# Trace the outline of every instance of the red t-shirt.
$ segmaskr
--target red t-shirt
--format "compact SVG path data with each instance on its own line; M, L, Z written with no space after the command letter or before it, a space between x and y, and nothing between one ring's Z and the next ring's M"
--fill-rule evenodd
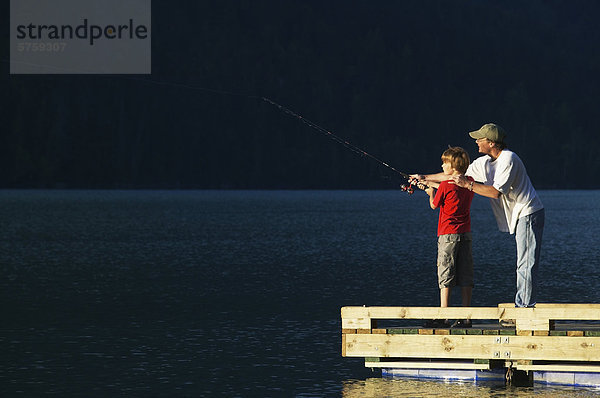
M460 187L443 180L440 184L433 201L433 205L439 208L438 235L452 234L470 232L470 207L474 193L468 189ZM466 177L472 181L473 177Z

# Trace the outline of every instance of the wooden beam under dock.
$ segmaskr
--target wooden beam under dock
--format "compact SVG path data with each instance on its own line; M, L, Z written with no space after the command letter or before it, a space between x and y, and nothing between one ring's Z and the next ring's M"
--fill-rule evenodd
M504 303L494 307L346 307L341 308L342 324L342 355L346 357L365 357L365 366L374 368L421 369L445 369L484 371L491 369L489 364L493 362L495 370L502 367L529 372L582 372L600 375L600 304L573 304L551 303L538 304L535 308L515 308L514 304ZM425 328L421 325L427 319L469 319L473 321L472 328L461 329L445 328ZM384 323L390 320L420 320L413 325L401 327L385 327ZM515 320L515 327L501 327L499 321Z

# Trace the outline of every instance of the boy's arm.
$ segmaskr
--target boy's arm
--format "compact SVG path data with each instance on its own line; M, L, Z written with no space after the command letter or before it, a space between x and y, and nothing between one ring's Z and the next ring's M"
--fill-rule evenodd
M428 187L425 191L429 196L429 202L430 206L432 209L436 209L437 208L434 204L435 193L435 189L432 187Z

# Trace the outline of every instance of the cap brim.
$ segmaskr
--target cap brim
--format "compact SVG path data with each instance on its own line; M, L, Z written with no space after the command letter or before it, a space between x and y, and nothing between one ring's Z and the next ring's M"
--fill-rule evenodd
M474 138L472 139L478 139L486 137L484 136L486 135L482 133L481 130L476 130L478 131L473 131L469 133L470 137Z

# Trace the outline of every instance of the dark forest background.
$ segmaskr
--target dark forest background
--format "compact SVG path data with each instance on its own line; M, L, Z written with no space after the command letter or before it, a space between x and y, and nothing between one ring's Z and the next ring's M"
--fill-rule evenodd
M394 188L399 181L377 163L352 152L266 102L250 96L269 97L405 172L439 172L441 153L449 144L466 147L473 159L478 153L467 132L493 121L507 129L509 146L524 160L536 188L600 188L598 98L600 91L600 1L500 1L484 0L312 1L308 0L196 1L154 1L152 5L152 76L69 75L9 75L8 35L3 42L0 109L3 121L0 142L0 188ZM8 27L9 7L5 1L0 18ZM221 90L241 95L232 95L205 89Z

